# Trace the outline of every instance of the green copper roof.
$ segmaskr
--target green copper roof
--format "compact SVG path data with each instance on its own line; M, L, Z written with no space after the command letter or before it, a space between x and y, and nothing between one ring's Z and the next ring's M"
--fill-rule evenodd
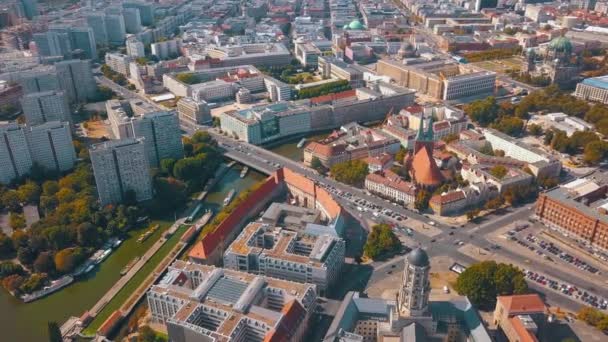
M563 36L559 36L561 37L554 38L551 42L550 41L549 48L558 52L565 52L570 53L572 50L572 44L569 39Z
M348 29L353 30L361 30L365 29L365 26L358 20L356 19L352 21L348 24Z

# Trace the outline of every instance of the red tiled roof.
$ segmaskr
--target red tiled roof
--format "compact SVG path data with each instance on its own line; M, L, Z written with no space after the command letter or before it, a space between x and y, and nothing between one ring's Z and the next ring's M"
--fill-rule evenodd
M414 156L412 164L412 170L416 183L425 185L434 186L439 185L443 181L443 177L433 158L430 149L426 145L418 150Z
M464 199L465 197L464 191L460 190L459 191L449 192L445 194L438 194L431 197L430 202L436 204L444 205L448 203L455 202Z
M513 315L546 312L546 307L544 303L540 297L536 294L525 294L527 295L499 296L498 295L497 299L503 306L508 313L508 315Z
M264 342L286 342L291 340L291 338L306 315L306 311L298 301L294 299L288 303L283 307L281 312L282 316L275 328L267 332L264 339Z
M514 330L518 336L518 342L538 342L538 340L536 336L526 329L519 317L515 316L516 317L509 318L509 320L514 329Z
M393 172L389 170L385 170L383 174L382 172L367 174L366 178L368 181L379 184L383 184L388 187L392 188L407 194L415 195L415 187L412 183L401 180L401 178Z
M356 97L356 90L352 89L354 90L349 90L341 92L328 94L326 95L318 96L310 99L311 103L314 104L325 103L334 101L351 97Z
M309 151L314 154L327 157L341 153L342 153L346 150L346 146L342 144L335 145L327 144L323 144L319 142L313 141L306 145L305 149Z
M392 160L393 158L392 156L386 153L377 156L371 157L367 157L366 160L367 163L379 166L383 166Z

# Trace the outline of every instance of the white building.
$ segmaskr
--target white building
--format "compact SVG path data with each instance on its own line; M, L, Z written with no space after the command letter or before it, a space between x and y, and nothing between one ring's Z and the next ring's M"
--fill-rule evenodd
M176 57L179 55L179 51L182 43L181 39L172 39L174 40L169 40L161 42L151 43L151 54L157 57L162 60Z
M283 101L287 101L291 100L292 92L291 87L287 84L278 80L268 77L264 77L264 83L269 94L271 101L276 102Z
M465 97L477 96L485 94L492 94L496 84L496 74L493 72L477 72L475 73L456 75L450 77L444 80L443 95L443 100L453 100Z
M118 53L105 53L105 64L109 66L112 70L125 76L129 76L129 63L134 59L130 55L126 55Z
M232 98L234 96L235 90L232 83L227 82L221 79L203 83L197 84L192 86L192 96L195 101L205 101L210 102L222 99Z
M126 43L127 54L131 57L136 58L141 57L145 57L145 53L144 44L136 39L128 39Z
M160 167L160 162L164 159L181 159L183 156L183 147L177 114L173 112L155 112L142 115L144 116L135 117L130 120L132 126L133 136L137 138L144 138L144 144L147 155L148 162L151 167Z
M89 151L101 205L104 206L108 204L119 203L125 199L125 194L129 191L134 191L136 201L148 200L153 197L152 181L149 172L149 166L146 154L143 138L134 139L130 138L128 139L114 140L92 145Z
M371 192L379 195L385 198L390 199L398 203L406 205L412 203L414 203L416 195L416 187L411 183L404 181L395 173L389 170L383 171L385 172L371 173L366 176L365 183L365 188Z
M331 289L339 280L340 272L344 263L345 243L342 239L326 234L317 236L299 233L261 223L257 222L248 224L231 245L224 253L224 267L241 271L258 274L279 279L284 279L304 283L311 283L317 285L318 291L322 294Z
M52 121L36 126L25 126L25 132L26 138L32 161L47 170L58 172L64 172L73 168L76 161L76 155L72 139L71 131L69 122Z
M209 124L212 120L209 107L206 101L196 101L191 98L186 97L180 99L177 104L178 115L179 117L180 125L185 128L195 129L198 125Z
M71 113L67 97L63 91L46 91L27 94L21 99L21 103L26 123L31 126L40 124L51 121L71 122Z
M317 297L315 284L304 284L210 266L194 264L179 260L170 265L167 273L158 284L152 286L147 295L147 301L153 323L166 324L169 340L178 342L201 341L261 342L266 341L303 341L308 331L310 320L315 311Z
M16 179L24 176L28 174L32 166L32 159L29 151L24 128L14 123L0 122L0 183L7 184Z

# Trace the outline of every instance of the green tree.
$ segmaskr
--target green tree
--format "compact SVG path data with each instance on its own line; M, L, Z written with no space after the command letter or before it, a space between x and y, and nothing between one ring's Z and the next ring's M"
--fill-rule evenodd
M600 141L593 141L586 145L584 149L583 160L586 164L595 165L600 162L608 158L608 142Z
M362 186L366 177L368 173L368 164L361 160L351 160L345 162L334 164L330 169L331 175L338 181L347 184L351 185Z
M176 162L176 160L172 158L168 158L166 159L162 159L160 164L161 166L161 171L165 174L169 176L172 176L173 174L173 169Z
M9 223L10 227L15 230L25 228L26 226L26 221L24 216L25 215L12 212L10 214Z
M47 327L49 342L62 342L63 340L59 326L56 322L52 321L47 323Z
M466 216L469 221L471 221L475 219L480 213L480 209L471 209L466 212Z
M0 278L3 278L14 274L18 274L20 275L24 273L23 269L20 265L15 263L11 261L4 261L0 262Z
M46 251L39 254L33 262L33 266L34 270L38 273L50 273L54 272L55 268L54 259L52 254L50 251Z
M26 279L20 287L20 291L21 291L25 293L30 293L37 290L41 289L46 283L47 279L46 275L37 273L31 275L28 279Z
M372 227L372 232L370 233L364 246L364 255L371 259L375 259L386 254L398 251L401 247L401 243L397 237L393 232L390 226L386 224L379 224Z
M447 144L451 143L451 142L459 140L459 134L455 133L451 134L450 134L442 138L443 141Z
M494 128L506 134L511 136L516 137L521 135L523 131L524 123L520 118L514 117L501 117L499 121L491 125L493 129Z
M475 122L484 127L495 121L498 117L499 108L496 101L495 97L489 97L482 100L478 100L474 101L465 107L465 111L468 116Z
M312 168L320 173L324 173L325 172L325 168L323 164L321 162L319 158L315 156L311 159L311 163L310 164Z
M404 160L408 153L408 150L402 146L400 146L400 148L398 152L396 153L395 157L395 161L399 163L403 164Z
M425 190L419 190L416 194L414 205L417 210L422 211L426 210L428 208L430 199L432 194L429 192Z
M198 82L198 78L195 74L189 73L181 73L176 76L176 77L178 80L186 84L190 84L188 85L194 84Z
M35 183L31 181L27 181L26 183L20 186L17 190L18 195L21 202L26 203L36 203L39 199L41 191L40 187Z
M6 259L12 257L15 251L13 245L12 241L8 236L1 232L0 233L0 259Z
M536 124L528 124L527 126L527 130L529 134L536 136L539 136L543 134L543 130L541 126Z
M501 179L502 179L507 175L508 171L508 169L503 165L494 165L489 171L490 174L500 180Z

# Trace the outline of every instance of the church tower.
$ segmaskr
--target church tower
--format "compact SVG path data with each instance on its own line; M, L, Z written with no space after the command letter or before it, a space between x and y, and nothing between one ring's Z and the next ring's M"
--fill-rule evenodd
M427 253L420 248L416 248L409 253L405 259L405 266L403 274L401 287L398 295L397 308L399 315L403 317L417 317L428 316L428 304L430 292L429 274L430 266L429 259Z

